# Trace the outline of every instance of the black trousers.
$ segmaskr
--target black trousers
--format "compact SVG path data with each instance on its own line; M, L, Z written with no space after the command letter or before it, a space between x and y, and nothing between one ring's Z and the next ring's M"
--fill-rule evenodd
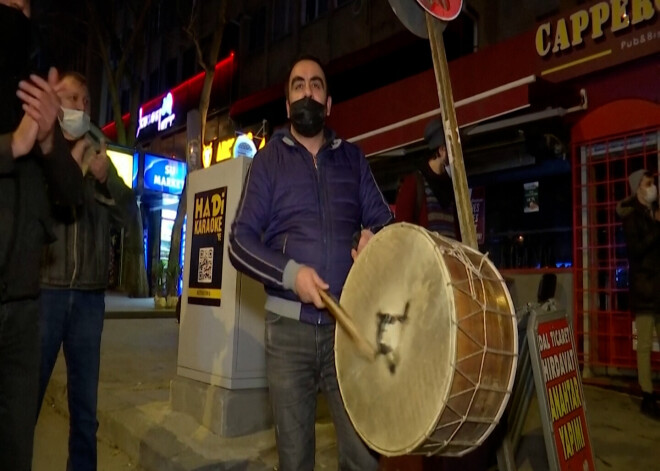
M39 378L40 346L38 319L38 299L0 303L0 470L29 471L32 463L33 439L37 413Z

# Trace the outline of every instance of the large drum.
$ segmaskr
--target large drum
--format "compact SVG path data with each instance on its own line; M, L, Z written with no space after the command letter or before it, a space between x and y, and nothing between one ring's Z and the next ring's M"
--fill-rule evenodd
M336 337L336 363L339 386L348 413L358 433L371 448L387 457L409 454L460 456L479 446L499 422L511 392L517 361L517 329L513 304L503 279L486 256L466 246L414 225L402 223L386 227L373 238L358 258L348 276L340 302L355 324L357 329L378 351L375 360L366 358L343 329L338 327Z

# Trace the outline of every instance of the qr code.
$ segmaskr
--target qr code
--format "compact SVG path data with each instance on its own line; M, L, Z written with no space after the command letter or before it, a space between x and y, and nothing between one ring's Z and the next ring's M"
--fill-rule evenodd
M212 283L213 259L214 247L208 247L206 248L199 248L199 259L197 281L200 283Z

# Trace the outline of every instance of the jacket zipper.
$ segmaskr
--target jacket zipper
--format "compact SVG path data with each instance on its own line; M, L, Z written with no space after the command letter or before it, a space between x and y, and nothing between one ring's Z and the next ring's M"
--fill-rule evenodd
M288 234L289 233L285 234L284 243L283 242L282 253L284 254L286 250L286 247L288 239Z
M322 239L325 252L325 256L323 261L323 265L325 273L329 273L328 262L330 258L330 247L328 243L328 236L330 229L328 221L326 218L326 211L325 211L327 204L324 185L322 184L321 171L320 167L318 165L319 160L318 155L314 156L314 162L317 172L318 194L321 216ZM317 319L317 323L321 324L321 315Z
M78 237L78 226L79 228L77 217L77 211L74 207L74 229L73 252L73 259L74 265L71 279L69 288L73 288L74 283L77 275L78 263L77 251L78 243L77 241Z

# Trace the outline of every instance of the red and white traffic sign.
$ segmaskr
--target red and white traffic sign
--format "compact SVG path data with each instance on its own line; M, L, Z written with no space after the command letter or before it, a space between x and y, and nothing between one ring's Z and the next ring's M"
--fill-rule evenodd
M462 8L463 0L417 0L417 3L421 5L425 10L438 19L445 21L449 21L455 19L459 14Z

